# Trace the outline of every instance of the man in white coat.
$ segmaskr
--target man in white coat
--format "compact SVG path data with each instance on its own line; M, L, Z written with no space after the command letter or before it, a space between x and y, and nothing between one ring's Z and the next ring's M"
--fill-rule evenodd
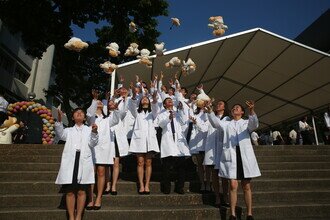
M258 165L251 142L250 133L258 127L259 122L254 110L254 101L246 101L246 104L250 111L248 120L243 120L242 118L245 112L243 107L238 104L234 105L231 112L233 120L229 121L222 121L217 118L212 111L212 108L208 108L209 113L209 118L216 127L223 130L224 134L223 143L223 149L220 160L220 166L219 175L230 180L230 207L231 215L229 219L234 220L236 219L235 209L237 202L237 198L238 180L241 180L241 184L244 192L244 197L247 208L247 220L253 220L252 211L252 201L251 182L251 178L257 177L261 175Z
M184 125L188 120L181 109L176 112L173 111L173 100L170 98L165 98L163 105L165 109L158 115L156 119L156 123L162 128L161 149L162 167L162 190L164 194L169 194L171 190L170 177L170 168L174 164L178 173L178 177L176 182L175 191L180 194L184 194L184 190L183 190L185 178L185 157L190 156L190 153L188 145L182 129L182 125Z

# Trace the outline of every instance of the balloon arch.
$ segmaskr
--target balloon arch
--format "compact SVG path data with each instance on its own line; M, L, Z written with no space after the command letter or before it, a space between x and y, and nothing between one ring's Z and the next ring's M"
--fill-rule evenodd
M55 129L54 125L55 125L54 119L52 116L51 110L44 106L39 103L24 101L20 102L17 102L9 105L7 111L8 115L13 116L14 116L20 112L24 111L28 111L33 112L40 116L42 120L43 124L42 137L42 143L45 144L53 144L55 135Z

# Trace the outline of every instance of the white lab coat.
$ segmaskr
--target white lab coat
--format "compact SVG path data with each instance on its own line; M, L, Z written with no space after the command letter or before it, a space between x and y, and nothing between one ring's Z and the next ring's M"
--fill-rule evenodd
M147 112L141 111L143 112L138 113L137 108L137 101L132 101L129 106L130 111L135 118L135 123L129 150L129 152L134 153L159 152L159 147L157 139L154 120L157 116L158 110L158 103L152 105L152 112Z
M56 134L61 140L66 141L62 155L61 163L59 171L55 184L72 184L73 172L75 160L76 150L75 146L80 143L80 156L78 173L77 180L78 184L94 184L95 181L94 176L94 169L92 156L92 152L91 148L95 147L98 142L98 135L92 132L90 127L83 125L82 132L82 138L81 143L79 139L80 136L76 127L64 128L62 123L56 122L55 125Z
M172 156L176 157L179 156L190 156L190 153L188 145L181 126L187 122L187 116L184 115L183 111L179 110L178 112L174 112L175 115L173 119L175 128L174 141L171 126L171 121L169 118L170 114L168 110L164 110L156 117L156 124L162 128L161 149L161 158Z
M328 112L325 112L324 114L324 118L326 126L326 127L330 129L330 118Z
M220 163L219 176L230 179L237 179L236 147L236 142L237 140L240 147L244 176L246 178L250 178L257 177L261 175L251 142L250 133L257 128L259 123L256 115L250 115L248 120L241 119L236 122L238 126L235 127L235 120L227 121L222 121L216 117L214 113L209 114L209 119L217 128L222 129L224 133L222 155L221 153Z
M116 125L120 122L120 111L116 111L108 117L103 117L103 115L99 115L95 120L95 123L98 127L99 140L97 145L92 149L93 153L93 160L95 164L112 164L114 163L113 159L115 156L115 149L111 147L110 132L111 127L112 127Z
M195 115L196 114L190 115L196 119L196 124L193 124L191 135L189 143L190 153L193 154L197 154L200 152L204 152L205 150L205 142L207 137L208 127L208 122L207 115L201 110L199 114Z
M223 141L223 131L220 129L216 129L214 125L213 126L212 121L208 121L208 130L205 145L205 153L203 165L214 165L214 169L219 169L220 167L220 158L222 153ZM230 121L230 118L227 116L221 119L221 116L216 116L221 120L226 121Z

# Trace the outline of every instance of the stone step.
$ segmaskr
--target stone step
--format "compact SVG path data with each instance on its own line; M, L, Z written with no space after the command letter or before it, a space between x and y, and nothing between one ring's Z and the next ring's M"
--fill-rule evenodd
M306 178L304 179L312 178L316 178L321 179L326 178L330 178L330 169L315 169L311 170L305 169L307 170L263 170L262 175L259 179L265 179L294 178ZM55 180L59 171L0 171L0 182L4 182L35 181L44 181ZM137 180L137 172L126 173L121 173L121 178L125 180ZM152 173L152 180L160 181L162 176L162 172L156 171ZM186 180L197 180L197 176L188 172L186 175ZM172 173L172 178L174 178L176 174Z
M117 195L116 196L110 195L103 195L102 200L102 207L112 207L116 206L121 207L127 206L132 207L158 207L169 206L204 205L202 204L212 205L214 202L214 195L210 193L208 194L187 193L183 195L180 195L175 193L167 195L160 193L152 193L149 195L139 195L136 193L131 194ZM59 206L61 202L62 198L62 194L42 194L38 195L0 195L0 209L8 208L13 207L48 207L50 208Z
M283 155L281 156L265 156L257 157L257 161L260 163L265 162L315 162L313 161L322 162L327 162L330 160L330 156L328 155ZM0 162L14 162L14 161L23 163L34 163L32 162L41 163L60 163L61 159L61 156L37 155L0 155ZM155 159L153 163L157 163L157 159Z
M256 219L275 220L279 220L286 219L284 220L299 219L308 219L312 220L317 219L329 219L330 213L330 203L325 204L316 202L304 203L299 203L297 200L293 203L271 204L257 205L253 207L253 214ZM243 214L242 219L245 219L245 208L242 209ZM244 206L242 202L242 208Z
M184 219L188 218L197 219L220 219L220 210L211 206L205 205L193 205L189 206L177 206L155 207L131 207L127 206L123 207L105 207L97 211L85 211L84 219L95 219L99 220L118 219ZM24 209L23 208L1 209L0 212L0 219L5 220L10 220L14 219L16 220L27 219L50 220L48 219L57 220L61 220L66 219L66 211L54 208L44 208L32 209L29 207Z
M302 178L294 179L263 179L257 178L252 180L253 192L275 191L284 192L290 191L315 190L329 190L330 182L330 178L324 179L300 179ZM55 179L51 181L37 181L15 182L0 182L0 195L17 195L22 194L26 195L33 194L53 194L59 192L60 187L54 183ZM117 190L119 195L124 194L128 194L137 193L137 186L136 182L132 182L120 180L118 181ZM194 192L198 191L199 187L199 183L195 181L185 182L185 191L189 191ZM156 193L160 192L160 182L151 182L150 184L151 192ZM174 184L172 182L172 192L174 188Z
M127 194L120 194L115 196L109 195L103 195L102 200L102 207L109 207L118 206L121 207L127 206L136 207L149 207L178 205L203 205L201 204L213 205L215 201L214 195L212 192L203 194L197 193L189 193L189 192L183 195L179 195L175 193L169 195L165 195L160 193L153 193L149 195L138 195L137 193ZM275 191L253 192L253 204L256 206L267 204L275 204L294 203L297 201L308 203L317 201L319 203L326 204L330 203L330 190L323 190L313 191L289 191L283 192ZM55 194L15 195L0 195L0 210L12 207L48 207L50 208L59 206L63 198L61 193ZM242 190L238 190L238 201L243 204L244 200Z
M314 169L326 169L330 167L330 162L269 162L271 163L265 162L261 162L260 161L259 166L261 170L282 170L286 169L291 170L296 170L308 168L309 170ZM38 162L33 163L11 162L0 162L0 170L3 171L58 171L60 166L60 163L36 163ZM155 169L156 164L153 164L153 168ZM133 170L136 168L132 169Z

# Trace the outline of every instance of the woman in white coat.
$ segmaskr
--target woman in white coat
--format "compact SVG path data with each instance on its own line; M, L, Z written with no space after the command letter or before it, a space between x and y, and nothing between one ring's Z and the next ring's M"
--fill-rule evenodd
M233 120L229 121L222 121L212 113L209 114L209 119L216 127L221 129L224 133L223 142L223 148L220 160L220 166L219 175L230 180L230 208L231 214L230 219L236 219L235 212L235 208L237 201L237 196L238 180L241 180L241 184L244 192L244 197L247 208L247 219L252 220L252 201L251 182L251 178L257 177L261 175L258 165L251 142L250 133L258 127L259 122L254 110L254 101L247 101L246 104L249 109L249 120L243 120L242 118L244 114L244 109L240 104L235 104L231 110ZM212 111L212 108L208 108L209 111Z
M222 184L222 199L220 199L219 173L220 161L220 157L222 153L223 137L223 131L216 128L212 121L208 121L208 131L206 140L205 147L204 165L206 165L206 169L210 170L212 174L212 184L215 195L216 200L215 201L215 205L218 206L222 205L224 206L228 205L228 180L225 178L221 178ZM215 116L221 120L226 121L230 121L228 114L227 105L225 101L220 100L214 108Z
M135 96L133 96L131 104L129 108L132 114L135 118L135 122L131 141L130 145L129 152L136 154L137 158L137 172L139 183L139 194L150 194L150 181L152 170L152 158L154 154L159 152L159 147L157 139L154 121L157 116L158 111L157 94L155 91L153 94L153 102L151 103L148 97L144 96L140 101L138 105ZM144 181L144 172L145 174L145 184Z
M208 127L208 121L207 116L204 112L203 107L204 109L204 104L199 105L194 112L191 108L189 119L189 123L187 133L187 140L190 150L191 154L196 161L197 169L200 182L201 186L200 189L202 192L206 190L206 191L210 191L210 175L207 176L207 182L206 186L204 181L205 177L205 170L203 164L204 157L205 153L205 143L207 135Z
M95 166L95 170L97 174L97 194L95 202L93 198L94 186L92 183L89 198L89 202L86 207L87 211L92 209L97 210L101 209L102 199L102 195L104 190L105 180L105 173L109 170L109 166L113 163L114 149L111 148L110 135L110 128L118 124L120 120L120 112L116 111L108 117L104 114L103 109L103 103L97 99L98 93L92 92L94 98L91 105L87 111L88 118L89 123L95 123L98 127L99 139L98 143L93 150L93 158Z
M112 178L111 185L109 181L107 183L107 189L111 189L110 193L113 195L117 195L117 191L116 188L119 175L119 169L120 157L123 157L128 155L129 144L128 145L127 134L123 121L126 115L127 111L127 97L126 97L117 103L113 100L109 100L107 106L108 116L114 113L117 108L120 110L120 119L118 124L110 128L110 140L111 144L110 147L112 148L111 152L115 154L112 154L113 161L112 170Z
M162 162L162 190L164 194L169 194L171 190L171 186L169 177L169 173L171 166L175 165L177 169L178 175L175 188L175 192L180 194L184 194L184 190L183 190L185 178L185 157L190 156L190 152L182 127L187 122L188 118L182 111L182 107L178 106L178 111L176 112L173 111L173 100L170 98L165 98L163 105L165 109L157 116L156 121L157 125L162 128L161 147L160 151Z
M73 119L76 124L72 127L64 129L62 122L62 113L59 109L58 116L58 120L55 124L55 128L56 134L61 140L66 141L62 155L61 163L58 175L55 184L61 184L63 190L66 194L66 203L68 215L70 220L81 220L86 200L86 191L89 184L94 184L95 181L94 176L94 172L92 154L91 148L96 146L98 142L97 125L93 124L92 127L85 126L84 123L86 116L85 112L82 109L78 108L73 111ZM75 206L77 207L76 214L75 211ZM75 201L77 196L77 202Z

